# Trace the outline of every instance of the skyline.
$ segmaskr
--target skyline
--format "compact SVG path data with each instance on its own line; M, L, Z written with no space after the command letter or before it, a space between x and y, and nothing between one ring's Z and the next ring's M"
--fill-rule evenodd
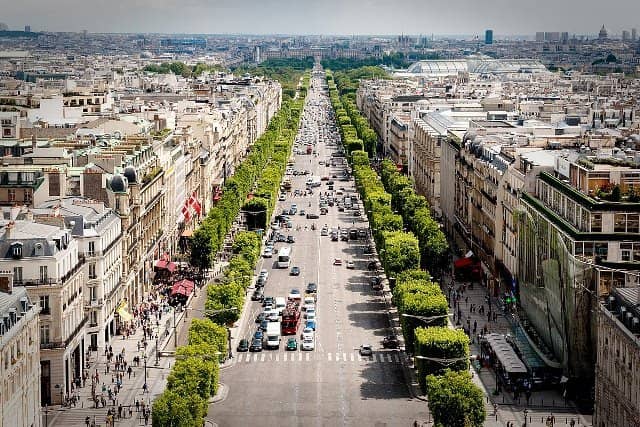
M322 2L303 0L299 2L291 0L183 0L138 0L132 4L121 0L104 3L99 0L59 0L42 3L38 0L26 0L4 6L2 21L13 30L22 30L26 24L34 31L107 33L245 34L260 35L282 34L291 35L390 35L398 34L451 36L456 35L483 35L486 29L493 29L495 38L514 36L532 36L538 31L565 31L571 34L588 35L596 34L603 24L611 35L618 35L623 31L640 26L632 17L640 15L640 3L632 4L623 0L614 0L608 3L568 1L560 3L544 0L535 3L520 1L495 0L490 3L481 3L470 0L460 0L455 8L440 3L409 0L391 3L380 0L327 0ZM176 16L182 16L180 20L172 19ZM107 17L96 21L97 16Z

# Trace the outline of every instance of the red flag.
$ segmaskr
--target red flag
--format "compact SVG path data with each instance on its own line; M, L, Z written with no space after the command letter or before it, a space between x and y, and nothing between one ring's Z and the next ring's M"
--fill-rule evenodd
M191 218L191 213L189 208L188 205L185 204L182 208L182 214L183 214L185 218L185 222L189 222Z

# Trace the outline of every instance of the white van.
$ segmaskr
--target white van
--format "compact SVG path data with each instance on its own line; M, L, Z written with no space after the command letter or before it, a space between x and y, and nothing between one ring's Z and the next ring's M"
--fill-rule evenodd
M286 301L284 297L276 297L275 300L275 308L277 311L279 316L280 315L281 315L283 310L286 306Z

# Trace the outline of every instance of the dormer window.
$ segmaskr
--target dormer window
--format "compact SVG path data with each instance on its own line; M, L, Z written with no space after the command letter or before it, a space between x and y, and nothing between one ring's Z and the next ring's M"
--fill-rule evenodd
M13 243L11 246L12 257L15 258L21 258L23 255L23 244L21 243Z
M44 246L40 243L36 243L34 247L35 255L36 256L44 256Z

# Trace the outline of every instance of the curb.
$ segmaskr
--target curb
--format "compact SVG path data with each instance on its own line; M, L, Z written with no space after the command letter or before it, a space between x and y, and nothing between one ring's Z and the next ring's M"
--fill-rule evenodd
M218 392L216 395L209 399L208 403L213 404L221 402L225 400L226 400L229 391L229 387L222 383L219 383L219 387Z

